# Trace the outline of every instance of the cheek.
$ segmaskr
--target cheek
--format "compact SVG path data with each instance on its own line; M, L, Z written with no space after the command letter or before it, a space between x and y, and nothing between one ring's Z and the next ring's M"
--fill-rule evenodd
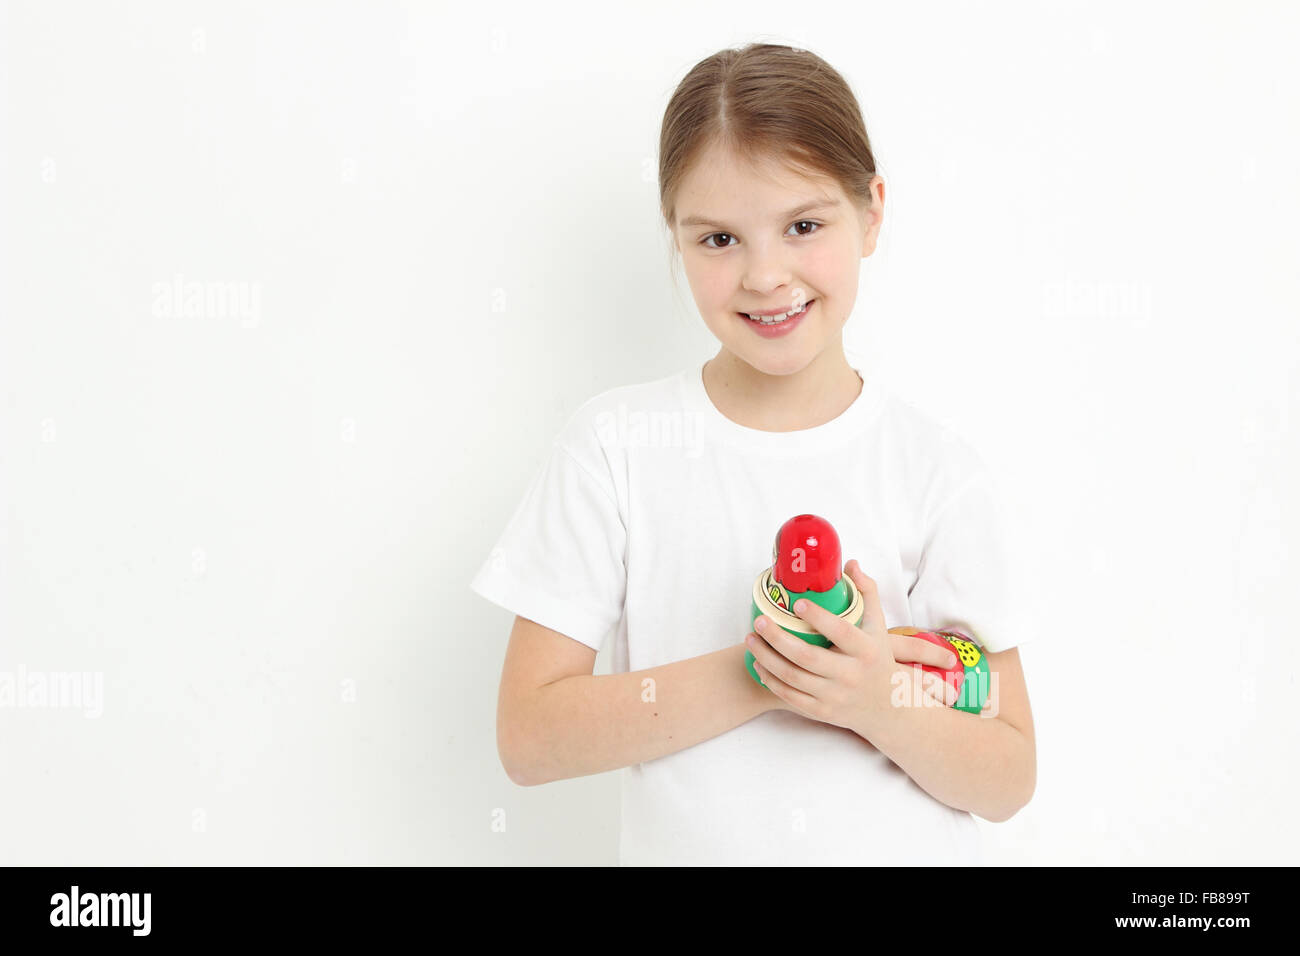
M840 248L826 248L812 252L802 264L802 272L806 280L827 293L836 291L845 284L846 280L854 275L854 270L858 269L858 260L848 255Z
M734 259L729 262L721 259L705 267L704 280L707 289L717 298L728 301L740 284L742 276L735 264L740 260Z
M713 310L724 308L731 302L738 284L738 278L732 275L730 270L722 267L711 268L707 267L693 269L688 274L688 280L695 296L702 307Z

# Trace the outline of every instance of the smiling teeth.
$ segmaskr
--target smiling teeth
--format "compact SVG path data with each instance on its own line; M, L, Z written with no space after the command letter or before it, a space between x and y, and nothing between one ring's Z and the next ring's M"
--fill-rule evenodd
M806 302L803 306L797 307L786 313L770 316L758 316L751 314L746 314L750 320L763 324L775 324L786 320L791 317L800 313L808 307Z

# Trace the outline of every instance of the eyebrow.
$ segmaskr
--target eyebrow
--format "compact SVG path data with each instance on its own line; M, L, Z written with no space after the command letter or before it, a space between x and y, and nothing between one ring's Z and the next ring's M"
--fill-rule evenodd
M787 212L782 218L788 220L807 212L817 209L838 205L837 201L825 199L809 200ZM679 225L683 227L701 225L722 227L722 223L707 217L695 215L680 220Z

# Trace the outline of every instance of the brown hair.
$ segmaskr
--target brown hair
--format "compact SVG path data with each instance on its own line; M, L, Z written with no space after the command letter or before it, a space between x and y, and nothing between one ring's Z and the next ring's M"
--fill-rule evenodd
M875 160L857 99L844 78L820 57L808 50L766 43L752 43L739 49L723 49L696 64L679 83L666 108L660 133L659 176L661 211L671 231L675 224L677 195L681 182L694 161L709 148L717 145L758 162L775 160L799 172L820 174L837 182L851 201L863 210L873 205L870 183L876 173Z

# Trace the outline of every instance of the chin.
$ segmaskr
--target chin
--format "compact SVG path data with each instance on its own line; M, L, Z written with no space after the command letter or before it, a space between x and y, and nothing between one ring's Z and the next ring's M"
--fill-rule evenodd
M804 354L803 348L792 348L773 354L776 350L767 353L750 349L735 354L757 371L770 375L788 375L796 373L808 366L812 360L814 354Z
M791 375L804 369L820 354L827 344L823 329L817 327L796 329L793 335L783 339L766 341L758 340L751 333L734 339L730 344L734 354L756 370L771 375Z

